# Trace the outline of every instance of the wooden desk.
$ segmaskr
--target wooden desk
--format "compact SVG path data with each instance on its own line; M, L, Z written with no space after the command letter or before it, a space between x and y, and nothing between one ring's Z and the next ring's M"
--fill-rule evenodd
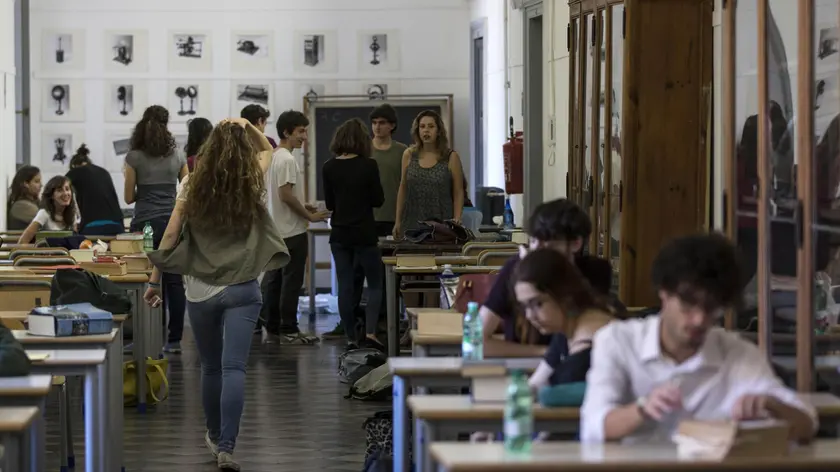
M498 434L503 432L503 424L505 403L501 402L473 402L469 395L413 395L408 398L409 408L413 415L415 423L414 452L418 472L434 472L433 461L429 453L428 445L436 441L455 440L458 434L466 432L484 431ZM533 409L534 421L534 431L544 431L556 433L575 433L579 430L580 413L578 408L546 408L535 404Z
M441 265L434 267L409 267L395 266L393 270L396 274L405 275L428 275L441 274L445 268ZM492 272L501 270L502 266L489 266L467 265L453 268L453 271L458 274L487 274Z
M451 356L460 356L463 337L462 333L444 334L420 334L415 330L411 330L410 335L412 342L412 355L416 357Z
M52 387L53 377L49 375L26 375L28 376L8 377L0 378L0 405L7 407L33 407L45 412L47 395ZM38 415L32 422L30 428L30 444L45 444L45 420L43 415ZM30 454L26 458L32 462L31 470L43 470L43 458L41 453L34 455ZM62 466L66 466L67 451L62 451ZM31 452L39 453L39 448L35 447ZM64 416L60 421L64 426ZM59 414L64 414L64 410Z
M24 471L43 471L43 457L45 445L42 437L37 437L35 424L41 416L40 409L34 406L22 407L10 407L0 407L0 433L5 451L0 464L3 470L7 470L11 472Z
M29 398L42 397L46 396L49 392L52 386L52 376L48 375L27 375L29 376L11 377L3 377L0 383L0 404L7 404L8 398L16 398L25 397Z
M827 471L840 469L840 443L836 440L818 440L812 446L795 448L787 458L770 457L721 462L713 462L678 458L676 446L672 444L623 445L617 444L585 444L574 442L551 442L534 444L531 455L524 458L512 458L505 454L503 443L472 444L452 442L444 443L433 443L430 448L432 458L444 472L611 472L617 472L730 471L750 471L755 472L800 470Z
M118 411L109 411L112 407L112 402L108 401L110 391L120 391L120 410L122 410L122 387L121 376L112 383L105 368L107 353L106 349L71 349L33 350L27 349L27 354L34 356L47 355L45 359L32 362L32 373L65 376L84 376L85 472L97 472L121 469L121 464L110 468L112 458L121 456L122 450L116 451L116 445L109 447L116 435L121 438L122 432L110 428L109 416L112 420Z
M447 264L455 266L474 265L478 263L478 256L448 255L436 255L434 257L436 265L445 265ZM384 265L390 265L395 266L397 263L397 256L384 256L382 259ZM399 257L408 256L404 254ZM417 254L422 256L424 254Z
M461 373L463 362L460 357L389 357L388 362L390 372L393 376L393 394L392 399L393 421L393 451L395 463L401 465L401 470L410 470L411 459L409 455L409 443L412 427L409 420L408 396L414 390L427 393L429 388L461 388L470 386L470 380L463 377ZM531 373L539 364L542 358L514 358L502 360L509 369L522 369ZM420 433L415 432L415 438Z

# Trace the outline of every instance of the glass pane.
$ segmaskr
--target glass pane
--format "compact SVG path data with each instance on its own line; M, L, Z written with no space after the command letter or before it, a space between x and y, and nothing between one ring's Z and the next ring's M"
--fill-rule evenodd
M840 281L840 199L840 137L840 90L837 85L840 74L840 33L840 13L837 2L817 2L815 6L815 26L814 49L814 91L815 95L814 112L814 144L812 186L810 197L815 202L814 261L814 299L815 327L818 333L826 331L829 325L837 324L837 314L840 308L837 304ZM815 346L815 354L822 355L840 350L840 343L818 337Z
M578 103L580 60L578 40L580 23L579 19L573 19L571 28L572 48L571 52L574 62L574 66L572 71L570 100L572 105L572 115L570 119L571 127L570 147L569 182L570 187L567 191L567 195L574 201L578 202L579 176L579 157L580 148L579 135L581 127L579 101Z
M612 72L612 81L610 94L612 102L611 137L611 176L609 187L611 202L610 229L610 237L612 264L616 272L619 266L621 223L620 218L620 197L622 173L621 156L621 130L623 79L623 43L622 30L624 11L623 5L612 6L612 43L611 50Z
M598 13L599 19L598 29L600 38L597 50L598 58L600 62L600 76L599 80L598 109L599 116L598 121L599 125L598 134L598 145L597 194L595 200L596 209L598 234L598 242L597 255L601 257L605 256L605 249L606 239L605 234L606 228L606 224L604 216L605 207L604 176L605 151L604 131L606 123L605 106L606 49L605 18L605 11L603 9Z
M583 173L582 177L584 190L583 195L583 204L585 209L589 209L589 204L591 200L589 180L591 175L591 165L592 151L591 146L593 107L592 108L593 72L594 56L596 48L592 41L593 15L589 14L585 16L585 23L588 29L585 38L586 51L585 58L585 83L583 91L584 117L584 133L582 137L582 145L584 150L583 157ZM589 249L594 252L594 248Z

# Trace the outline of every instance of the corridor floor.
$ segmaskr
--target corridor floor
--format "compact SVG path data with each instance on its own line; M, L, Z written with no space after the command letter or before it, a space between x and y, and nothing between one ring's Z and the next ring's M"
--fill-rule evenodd
M336 372L338 355L342 352L342 342L329 340L315 346L262 345L255 335L246 376L246 400L235 455L245 472L318 471L358 471L362 469L365 443L362 422L376 411L390 409L389 403L370 403L344 399L349 387L338 382ZM125 466L127 472L210 472L218 470L203 441L205 431L200 400L200 374L198 356L187 326L182 354L170 356L170 396L163 404L142 415L131 408L125 408ZM47 470L59 470L58 403L54 394L48 403L47 426ZM73 422L76 456L76 470L83 470L83 424L77 381L73 388ZM337 320L336 315L318 319L318 333L333 329Z

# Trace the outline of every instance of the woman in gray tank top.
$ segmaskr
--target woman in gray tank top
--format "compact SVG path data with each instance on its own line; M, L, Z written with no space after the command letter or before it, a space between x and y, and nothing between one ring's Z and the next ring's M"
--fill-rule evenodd
M450 149L446 129L440 116L435 111L427 110L420 113L413 122L411 133L415 143L404 152L402 162L402 176L397 198L396 220L393 234L396 239L400 239L405 230L417 227L420 222L431 218L460 221L464 202L464 179L460 157L454 150Z
M158 248L174 208L177 185L188 173L186 160L182 152L176 149L175 141L168 129L169 112L161 106L153 105L146 109L142 118L135 127L131 139L131 149L125 158L125 175L124 198L127 204L135 203L134 214L130 228L132 232L143 232L146 222L150 224L154 233L154 249ZM168 352L177 353L181 351L180 344L183 334L184 316L186 303L182 278L177 274L165 273L162 281L163 295L169 315L167 343L164 350Z

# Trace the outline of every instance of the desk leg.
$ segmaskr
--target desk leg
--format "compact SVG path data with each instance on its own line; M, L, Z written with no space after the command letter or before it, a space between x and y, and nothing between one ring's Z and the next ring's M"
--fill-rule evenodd
M44 398L39 404L40 413L30 427L28 440L29 454L29 466L31 471L43 472L45 468L43 456L45 449L45 421L46 403Z
M308 279L309 295L309 322L311 327L314 327L316 320L316 268L317 263L316 252L316 239L314 233L310 232L307 232L309 256Z
M27 444L25 438L18 435L6 433L2 436L4 448L4 453L1 464L3 465L2 470L15 471L21 471L26 469L28 458Z
M100 394L99 384L103 379L99 378L100 372L104 371L104 366L97 366L96 368L88 369L84 378L84 411L85 433L85 472L101 472L106 469L101 459L104 451L100 450L104 437L103 422L100 417L102 413L100 409L104 406Z
M145 306L141 291L135 289L135 314L133 326L134 328L133 355L136 366L136 387L137 409L139 413L146 413L146 378L145 373L147 352L147 347L150 343L150 327L152 324L150 321L150 311L144 308Z
M106 404L108 409L105 418L108 423L106 436L110 441L106 446L111 460L108 466L108 471L122 471L124 467L123 458L123 434L124 412L122 387L123 383L122 366L122 343L116 341L122 339L122 328L120 324L116 339L109 347L106 360L107 366Z
M416 446L415 455L417 463L415 468L419 472L434 472L434 462L431 457L430 450L430 445L437 440L436 428L428 422L415 420L417 432L423 432L417 435L422 437L415 438L415 442Z
M393 414L393 436L392 440L393 446L394 468L393 472L403 472L411 470L411 455L409 454L411 425L409 420L410 415L407 403L407 397L411 391L411 387L409 379L399 376L394 376L392 388L393 392L392 408ZM418 451L415 448L415 457Z
M388 339L388 352L389 356L397 356L399 353L399 324L397 304L397 299L396 274L394 270L394 266L390 264L386 266L386 308Z

